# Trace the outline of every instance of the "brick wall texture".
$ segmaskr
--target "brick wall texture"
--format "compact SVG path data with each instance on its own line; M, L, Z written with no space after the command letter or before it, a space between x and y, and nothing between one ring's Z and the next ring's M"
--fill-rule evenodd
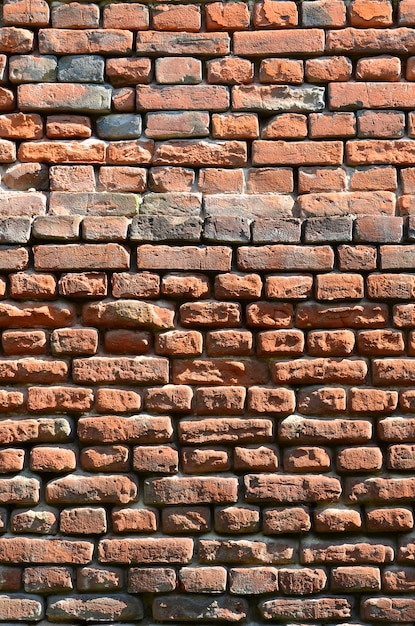
M415 0L321 0L69 2L38 0L3 0L0 33L0 623L79 624L239 623L258 626L275 622L289 626L393 626L415 624Z

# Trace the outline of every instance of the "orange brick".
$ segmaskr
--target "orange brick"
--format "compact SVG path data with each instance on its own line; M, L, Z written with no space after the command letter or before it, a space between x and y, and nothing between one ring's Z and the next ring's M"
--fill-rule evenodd
M206 19L206 26L207 30L219 31L224 30L240 30L247 29L250 24L250 17L249 6L244 2L214 2L206 5L205 9Z
M340 168L299 168L299 193L310 193L330 191L342 191L346 189L346 171Z
M391 26L393 23L392 8L392 2L389 0L352 0L349 11L350 22L352 26L365 27L380 27Z
M200 30L201 24L201 19L200 8L195 5L177 5L161 4L153 8L152 13L152 25L154 29L164 31L181 31L196 32Z
M259 79L261 83L301 84L304 78L303 61L292 59L265 59L261 61L259 75Z
M272 0L263 0L254 4L253 23L255 28L289 28L297 26L298 22L298 15L296 3L292 1L284 1L276 2Z
M372 58L362 58L357 61L356 70L356 78L360 80L387 81L397 81L400 79L401 71L401 62L399 58L385 55Z
M319 83L330 82L340 82L350 80L353 68L351 60L343 56L335 56L331 57L322 57L314 59L307 59L305 63L305 72L307 81Z
M201 169L199 173L198 187L201 192L208 193L242 193L244 184L244 177L242 169L230 169L208 168L206 169Z
M385 166L387 167L369 167L363 170L356 169L351 173L350 182L350 189L358 191L359 190L365 191L374 190L387 190L394 191L397 187L397 172L395 168Z
M207 79L208 83L224 84L231 85L252 83L254 76L254 67L252 62L246 59L235 57L230 57L207 61L206 65Z
M213 114L211 119L212 127L212 137L219 139L256 139L259 135L259 123L257 114L253 113L225 113L223 114Z
M310 138L342 137L347 138L354 137L356 134L356 123L354 113L314 113L310 114L309 119Z
M293 174L293 170L288 168L251 168L247 170L247 193L292 193L294 188Z
M308 132L307 125L307 117L304 115L292 113L283 113L272 118L263 129L261 133L261 139L301 139L307 137Z

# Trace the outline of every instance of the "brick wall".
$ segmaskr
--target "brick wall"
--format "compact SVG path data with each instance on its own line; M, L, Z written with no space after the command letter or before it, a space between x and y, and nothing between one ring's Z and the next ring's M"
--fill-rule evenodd
M42 0L3 0L0 41L0 621L45 624L207 622L344 626L415 624L415 357L415 0L262 0L247 2L49 2Z

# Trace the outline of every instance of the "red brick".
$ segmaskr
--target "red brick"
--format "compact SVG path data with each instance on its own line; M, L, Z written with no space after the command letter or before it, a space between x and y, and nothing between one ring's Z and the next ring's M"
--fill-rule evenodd
M178 507L172 506L162 510L162 524L163 532L174 534L180 534L192 532L203 532L210 529L210 511L209 507Z
M227 414L236 414L243 413L246 393L245 387L199 387L196 393L196 412L201 415L206 414L224 413Z
M133 458L133 467L135 471L139 473L141 472L155 474L161 473L164 474L173 474L178 472L178 466L179 458L178 451L173 447L165 445L166 446L140 446L134 449Z
M270 388L258 387L252 386L248 392L248 401L249 409L256 413L292 413L295 408L295 398L293 390L282 388Z
M25 457L25 451L21 449L13 448L5 449L0 451L0 473L3 474L13 473L21 471L23 468ZM3 574L0 569L0 579L1 583L4 583L4 579ZM19 584L16 590L18 590L20 586ZM6 587L2 587L2 589L6 590Z
M238 251L238 266L243 271L253 271L257 270L268 271L276 271L280 270L287 271L310 271L314 270L319 271L329 270L333 268L334 257L332 249L328 246L315 247L307 246L273 245L267 246L260 246L256 248L240 247Z
M358 245L354 246L344 245L338 247L339 262L339 266L342 271L350 271L373 270L377 268L377 249L373 246L366 246Z
M234 53L242 56L289 55L321 53L324 49L324 31L319 29L301 29L297 28L292 30L279 30L271 32L264 31L246 32L236 32L234 36Z
M107 526L105 509L101 508L90 508L84 507L82 508L64 509L60 515L60 531L65 534L102 534L106 532Z
M214 540L208 539L201 539L199 546L199 559L201 563L209 563L236 564L240 565L247 564L280 564L289 563L293 561L294 547L293 542L275 540L266 542L262 541L258 541L223 539Z
M222 114L212 114L212 137L219 139L256 139L259 135L259 129L258 116L253 113L226 113Z
M53 354L60 355L76 356L81 355L91 355L96 353L98 348L98 332L94 329L66 329L62 328L53 332L51 336L51 349Z
M358 191L381 190L395 191L397 187L397 173L395 168L391 167L370 167L364 170L354 170L350 179L350 189ZM359 240L363 241L367 240L374 241L368 238L367 229L370 218L362 217L358 219L357 225L362 224L362 229L358 228L359 234ZM373 226L371 230L373 232L379 222L377 217L372 222ZM388 232L394 222L390 221L385 223L389 225ZM395 233L398 229L396 220Z
M80 245L74 244L62 245L34 246L35 266L36 270L75 270L79 269L83 270L100 269L129 269L129 255L126 249L118 244L88 244Z
M324 444L329 442L348 443L364 443L370 441L372 430L372 426L369 421L361 420L350 420L337 418L332 420L320 419L316 419L294 415L284 419L280 424L278 437L280 441L287 443L316 444Z
M149 179L148 183L150 190L158 192L181 191L191 191L195 178L195 174L193 170L179 167L156 167L150 169Z
M257 140L253 142L253 165L291 165L295 166L310 165L341 165L342 161L343 145L337 141L329 142L319 141L321 142L269 141Z
M405 508L385 508L383 509L376 509L368 510L366 514L366 523L368 531L381 532L405 532L410 530L413 528L414 522L412 510Z
M263 522L264 528L264 534L299 533L303 533L309 531L311 526L310 516L304 508L300 507L288 507L290 508L270 509L264 510L264 518Z
M292 113L284 113L273 117L269 123L265 126L261 132L261 139L304 139L308 135L307 122L307 117L304 115Z
M149 27L149 10L145 5L141 4L118 3L116 4L109 4L104 7L103 14L103 29L116 29L143 30Z
M207 61L206 66L207 78L207 82L211 84L231 85L251 83L254 77L254 67L252 62L246 59L235 57L228 57Z
M95 409L100 413L114 413L133 412L138 411L141 407L141 398L139 394L133 391L127 390L103 388L97 389L95 397Z
M362 58L357 61L356 70L356 77L358 80L381 81L399 81L401 73L401 63L400 58L383 55L383 56L371 58Z
M105 159L105 144L100 140L92 139L88 141L55 142L45 141L36 143L32 142L24 142L20 145L18 153L19 160L25 162L42 162L54 164L59 163L103 163Z
M274 330L259 333L257 340L257 354L260 356L292 356L296 355L301 356L304 350L304 336L302 332L297 330Z
M235 417L223 418L215 418L202 419L182 421L179 426L179 437L181 442L187 444L198 444L217 443L222 444L236 442L264 442L272 440L273 425L271 420L259 418L244 419Z
M157 517L154 511L146 509L125 509L114 510L112 514L112 520L113 528L116 533L120 533L153 532L157 530Z
M265 501L282 504L288 503L309 502L325 502L336 501L339 499L341 490L339 481L335 478L323 476L309 475L297 476L299 475L257 474L249 474L244 477L245 487L245 497L248 502L256 502Z
M105 446L85 448L82 449L80 457L80 463L82 468L87 471L92 472L96 471L103 472L130 471L131 467L128 448L124 446L117 446Z
M388 313L386 305L344 305L330 306L311 303L304 303L297 306L296 325L300 328L310 328L314 327L329 328L342 328L346 325L351 328L382 328L387 325ZM339 316L343 319L340 321Z
M72 2L53 7L51 12L52 28L79 29L97 28L99 25L99 6L92 4L81 4L77 2Z
M229 459L229 452L223 449L190 448L182 447L182 466L184 474L203 474L221 471L226 471L230 469L231 465Z
M93 29L88 30L55 29L41 29L39 32L39 50L41 54L112 54L116 56L127 55L131 53L133 37L131 32L123 30L110 29L99 31Z
M166 503L173 504L209 504L214 502L216 504L237 502L237 482L236 478L215 477L201 476L203 477L170 477L150 479L145 483L144 492L144 501L148 504Z
M354 447L352 448L346 448L340 451L337 457L336 462L337 471L341 473L345 472L349 473L358 472L362 472L369 473L376 472L382 468L383 459L381 450L376 447Z
M298 203L302 217L318 217L355 214L360 215L386 215L393 216L395 213L396 198L394 193L386 191L365 192L338 193L332 193L308 194L299 197Z
M220 142L191 140L187 141L181 140L161 143L156 146L153 162L157 165L172 165L191 166L195 167L200 166L217 166L221 167L233 166L245 166L247 159L246 150L246 146L245 142L239 141L224 141Z
M303 62L298 60L290 59L265 59L261 61L259 75L259 81L262 83L302 84L304 77Z
M169 31L176 31L199 32L201 25L201 21L200 6L179 4L178 5L160 4L154 7L152 11L152 25L156 30Z
M305 62L305 72L307 80L312 83L337 82L341 82L350 80L353 68L352 63L347 57L339 56L333 56L331 57L321 57L314 59L307 59Z
M234 193L242 193L244 186L244 177L242 168L233 170L216 168L208 168L199 170L198 188L200 192L212 194L213 193L225 193L229 192Z
M293 309L292 305L283 303L258 302L258 303L249 304L246 309L247 317L247 325L251 327L278 328L287 328L291 326Z
M324 448L302 446L297 448L285 449L283 455L283 460L284 470L287 472L297 472L301 473L308 472L320 472L330 469L330 457Z
M90 217L85 217L82 222L82 236L84 240L89 241L101 242L108 241L122 241L126 239L129 223L126 217L122 216L92 216Z
M344 412L346 409L346 394L345 389L333 387L312 388L301 389L298 393L298 411L304 414L319 415L329 415L335 413Z
M106 61L106 74L110 83L116 87L136 86L136 84L149 83L151 79L151 60L147 58L128 58L111 58ZM111 6L118 6L116 5L108 5Z
M371 412L380 413L391 413L396 409L398 401L398 393L395 391L385 391L376 389L360 388L353 388L349 390L349 407L352 412L361 413L367 413Z
M381 586L380 572L379 568L360 566L352 566L350 567L337 567L332 570L330 584L331 590L339 592L349 592L372 591L379 590Z
M183 356L198 355L202 354L203 339L201 334L197 331L184 331L177 330L158 334L155 339L155 353L170 356Z
M355 117L353 113L312 113L309 117L309 134L310 138L314 138L341 137L348 138L356 135L356 128Z
M190 387L177 385L167 385L160 388L148 389L145 398L145 403L146 409L159 413L171 412L176 413L184 413L191 412L192 408L193 391Z
M355 337L353 331L343 330L334 330L332 331L311 331L308 335L307 345L309 353L314 356L323 356L327 355L334 356L345 356L353 352L355 341Z
M235 470L250 471L276 471L279 465L277 453L276 449L270 446L258 446L256 447L235 447L234 452L234 466Z
M46 126L46 134L48 138L57 139L69 139L75 138L83 139L88 138L92 135L91 123L89 117L78 115L52 115L47 117Z
M108 593L109 591L114 590L121 589L123 580L122 574L120 570L115 568L107 569L95 567L82 567L77 570L76 575L76 586L79 591L103 591Z
M254 4L253 23L255 28L288 28L297 26L298 22L298 16L296 3L288 0L276 3L271 0L263 0Z
M229 356L234 355L245 356L253 353L253 336L249 331L229 330L222 330L218 331L211 331L206 334L206 351L209 356Z
M199 55L220 56L229 54L230 44L230 36L226 33L195 33L187 32L183 33L151 31L137 32L137 39L136 50L139 55L156 53L160 56L179 55Z
M392 13L392 3L388 0L353 0L350 6L349 16L351 25L362 27L378 27L391 26L393 22Z
M42 566L38 567L28 567L23 570L23 582L25 591L35 593L64 593L73 590L73 583L70 568L47 566Z
M286 168L251 168L247 170L247 193L290 193L294 190L293 173L292 169Z
M9 2L4 2L3 11L3 23L6 25L36 27L48 26L50 13L48 3L44 0L36 0L35 2L28 0L16 0Z
M231 3L221 2L212 2L214 3L207 4L205 9L206 23L207 30L221 31L224 30L228 31L233 30L243 30L248 28L250 24L250 14L249 7L243 2L235 2Z
M78 413L87 412L91 409L93 401L93 394L91 389L81 389L74 387L51 387L45 388L32 386L28 391L27 405L30 412L59 412Z
M394 552L392 547L388 543L383 544L371 542L360 542L356 541L339 545L328 542L320 542L316 545L312 546L305 546L302 550L302 562L306 564L311 563L333 563L341 565L344 563L357 564L362 563L367 564L390 563L394 557Z
M47 486L45 497L47 503L54 504L83 504L106 503L125 504L135 500L137 495L137 483L128 476L120 475L81 476L73 474L50 481Z
M158 444L170 441L172 432L170 418L166 417L151 417L147 416L143 421L140 416L124 417L119 416L113 417L109 416L107 417L80 418L78 425L78 433L80 440L89 443L141 443L139 444L151 443Z
M218 593L226 591L227 571L224 567L185 567L180 570L179 575L180 586L186 593Z
M155 67L156 81L161 84L193 84L200 83L202 79L202 71L201 62L197 59L190 57L171 57L169 58L165 58L157 59Z
M361 137L388 138L398 138L403 136L405 131L405 116L403 113L394 111L378 111L374 112L370 111L363 111L358 114L357 122L358 124L358 136Z
M229 572L230 586L231 593L243 595L254 595L278 591L278 570L273 567L254 567L250 568L231 568Z
M316 277L316 300L360 299L364 296L364 281L362 276L358 274L321 274Z
M46 333L43 331L19 331L5 330L2 335L1 341L3 350L6 355L41 354L46 354L48 342Z
M156 593L170 591L174 590L176 587L176 571L172 568L149 568L132 568L129 570L128 583L128 591L131 593Z
M62 563L85 564L91 561L93 552L94 544L88 541L79 541L71 539L39 538L12 537L10 538L0 538L0 561L7 563L48 563L57 564Z
M104 338L104 345L105 349L108 353L123 354L143 354L149 351L151 346L152 338L150 333L143 331L132 331L119 329L106 332Z

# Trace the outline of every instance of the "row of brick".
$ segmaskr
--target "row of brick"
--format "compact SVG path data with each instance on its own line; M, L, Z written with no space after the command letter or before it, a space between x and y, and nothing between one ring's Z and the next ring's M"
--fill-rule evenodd
M201 386L194 390L187 385L148 387L145 392L113 388L88 389L68 386L30 387L26 394L24 389L1 390L1 413L25 412L32 413L66 413L76 415L93 411L106 414L136 413L143 409L151 413L160 413L210 415L241 415L248 413L287 416L296 410L303 415L334 416L348 411L352 414L367 414L390 415L398 409L399 413L415 413L415 393L413 389L399 390L384 390L368 387L359 388L353 387L347 391L344 387L306 387L299 390L296 396L292 390L281 387L251 387L248 391L242 386ZM31 433L25 440L32 442L45 442L57 440L62 441L62 427L68 437L72 432L71 422L59 422L59 429L55 432L49 419L32 417L26 424ZM402 427L402 438L410 442L412 419L400 416L398 421L388 418L380 423L378 434L382 440L392 441L398 437L398 425ZM202 424L212 429L210 439L220 443L226 443L226 428L227 418L215 418L212 422L208 420ZM16 444L19 422L8 421L3 425L2 438ZM164 441L170 441L172 426L166 418L150 420L155 428L165 426ZM156 444L162 435L157 431L153 438L148 433L141 443ZM244 426L240 418L229 422L237 430ZM140 420L129 420L125 425L139 425ZM241 436L248 437L246 429L233 437ZM269 429L273 426L270 422L264 422ZM254 432L251 440L258 441Z
M60 272L82 270L86 271L125 270L130 268L131 252L129 248L118 243L61 243L37 245L33 246L34 270ZM335 256L333 248L327 244L318 246L285 244L255 246L238 246L236 253L236 261L239 270L243 272L330 272L335 266ZM137 266L139 270L183 270L217 272L230 272L232 263L232 247L225 245L209 245L205 246L189 245L177 246L142 244L137 247ZM381 245L379 251L380 269L385 270L410 270L415 268L415 245ZM370 246L359 246L341 245L338 250L341 270L375 269L376 249ZM2 271L17 271L25 269L29 266L29 249L21 246L9 247L5 246L0 249L0 266ZM363 267L352 266L358 263L359 257L366 262ZM390 276L390 283L393 287L394 277ZM408 275L408 285L412 278Z
M148 30L138 32L134 38L132 30L116 28L101 29L41 28L38 35L39 52L43 55L54 55L95 54L121 57L130 55L134 51L140 55L152 56L175 55L198 55L206 57L221 57L232 53L244 57L256 57L277 56L281 57L312 56L327 54L349 54L353 51L361 54L386 53L386 54L409 55L415 52L413 40L413 28L402 27L388 28L383 25L378 29L349 27L326 31L313 25L309 28L299 28L228 32L223 32L218 28L213 32L183 32ZM7 27L0 28L0 54L25 54L34 51L35 35L30 29ZM234 29L223 27L222 31L231 31ZM269 2L274 6L281 3ZM231 8L239 5L232 3Z
M62 566L52 567L45 566L41 568L26 567L23 571L19 568L2 568L4 578L3 591L18 591L22 580L26 593L61 593L75 589L82 592L108 593L121 589L126 579L129 593L160 593L177 590L193 593L225 593L229 587L231 594L244 595L253 595L278 591L283 595L307 595L316 594L330 587L331 591L341 591L347 593L380 590L382 585L385 592L411 592L413 588L413 568L394 569L385 568L383 573L379 567L354 565L333 567L329 572L324 568L302 568L298 569L269 566L258 566L252 569L232 567L213 566L181 567L177 570L173 567L131 567L125 573L119 568L100 568L92 566L81 567L76 569Z
M399 25L415 25L415 8L412 0L401 0L396 8L391 0L353 0L349 3L342 0L323 0L299 2L287 0L278 3L267 0L261 0L252 7L244 2L212 2L201 5L197 4L174 5L161 3L153 7L144 3L124 4L105 4L102 9L102 25L104 29L118 29L145 30L151 27L157 30L186 31L200 31L203 18L207 30L240 30L247 29L252 25L254 29L269 28L293 28L300 24L307 27L345 27L347 22L356 27L376 27L381 28L392 26L395 17ZM54 7L50 12L48 3L44 0L38 0L30 3L26 0L15 2L8 0L4 3L3 20L4 25L18 26L41 27L51 24L53 28L100 28L100 6L96 4L79 5L75 2Z
M130 240L140 242L172 242L185 245L186 254L193 252L195 259L201 252L200 247L187 245L202 240L208 244L220 243L245 244L252 242L256 244L273 244L275 253L279 250L278 244L338 244L339 269L343 271L355 270L374 271L378 266L379 251L375 245L362 245L363 243L382 244L394 244L407 243L405 252L411 252L411 245L415 238L415 225L413 217L406 218L391 216L345 216L309 218L302 220L298 218L259 218L252 220L245 217L221 216L209 217L204 219L141 214L130 220L124 216L55 216L51 215L34 217L14 216L3 217L0 223L0 244L24 244L32 240L39 241L75 242L80 240L101 242ZM177 275L175 286L170 285L169 290L170 295L183 293L193 297L203 297L208 293L199 282L209 279L197 276L197 281L187 291L179 287L180 279ZM202 269L189 262L179 269L196 271ZM415 184L415 175L408 170L407 185ZM288 272L294 270L288 257L286 267L279 268ZM392 246L390 252L395 253L403 252L403 245L398 249ZM302 267L302 271L315 271L311 268ZM299 252L308 250L298 245ZM82 243L74 249L82 250ZM386 254L386 246L379 249ZM402 269L409 269L410 265L403 265ZM293 246L283 251L294 250ZM151 268L142 267L143 272ZM229 271L228 267L219 271ZM285 298L290 297L287 291ZM353 240L356 245L350 245ZM176 248L172 246L173 254ZM164 289L163 294L168 295Z
M283 113L268 119L260 132L258 115L254 113L222 114L213 114L211 120L208 112L189 112L147 113L145 125L145 135L152 139L190 138L207 137L211 131L213 139L284 139L288 140L305 139L308 135L311 139L364 137L377 138L403 138L407 124L409 137L414 137L415 118L411 111L408 115L408 123L404 112L389 111L361 111L356 114L351 112L327 113L312 113L308 116L298 113ZM0 116L0 137L9 140L41 139L43 134L43 121L38 113L8 113ZM91 119L87 116L75 115L52 115L46 117L46 135L48 139L76 139L89 138L92 133ZM98 118L96 125L96 134L103 139L130 139L139 138L141 134L142 119L140 115L126 114L115 114Z
M256 76L258 83L300 85L304 82L320 84L351 81L353 77L356 81L400 82L404 77L410 82L415 80L415 57L402 58L391 55L382 55L357 59L336 55L303 60L291 58L263 58L258 63L242 57L221 57L209 60L204 65L198 57L186 56L161 57L154 59L144 56L107 58L97 54L75 55L67 54L59 58L54 55L35 56L30 54L9 56L0 54L0 84L5 85L10 82L12 86L27 83L91 83L98 84L107 82L118 88L151 83L153 78L157 84L172 84L193 85L201 83L204 76L208 84L236 85L253 83ZM403 88L394 85L393 92L402 96L402 106L407 106ZM6 92L3 88L3 109L7 106ZM235 104L240 98L239 91L235 89ZM362 89L351 84L348 89ZM391 98L391 107L396 107Z
M365 359L350 359L322 357L276 361L269 363L247 359L220 359L216 358L184 359L175 359L172 364L171 382L169 379L168 360L162 357L130 357L126 356L112 357L93 356L89 358L76 358L72 364L72 379L75 384L88 384L155 385L171 383L182 385L235 385L239 386L266 385L270 383L292 385L331 384L340 384L353 385L367 382L369 367ZM19 359L0 359L0 371L3 384L46 384L67 382L69 378L69 364L64 360L36 359L28 357ZM415 381L415 360L410 358L373 359L371 366L373 384L381 386L407 386Z

